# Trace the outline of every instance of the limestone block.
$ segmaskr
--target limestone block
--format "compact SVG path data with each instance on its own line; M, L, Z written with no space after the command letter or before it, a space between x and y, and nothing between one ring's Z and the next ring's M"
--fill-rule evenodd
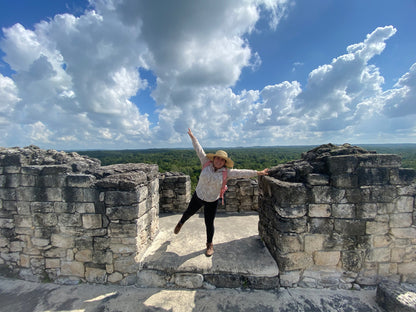
M403 239L401 238L408 239L415 239L416 237L416 229L415 227L412 227L408 228L392 228L391 231L392 235L397 239Z
M389 231L389 227L387 222L367 221L366 224L366 234L375 235L384 235L388 233Z
M369 251L367 255L365 260L371 262L389 262L390 260L390 248L386 248L388 247L384 248L374 248L370 250Z
M60 268L60 259L54 258L45 258L45 268L48 269L55 269Z
M413 214L411 213L398 213L390 215L390 219L389 226L392 228L402 228L409 227L412 225L413 221Z
M348 218L350 219L355 218L355 205L353 204L341 204L333 203L332 206L332 216L336 218Z
M5 177L5 187L10 188L14 188L20 186L21 182L21 175L16 173L17 174L7 174L2 176Z
M118 206L130 206L134 204L136 204L140 202L139 194L137 192L133 191L107 191L105 194L105 203L107 207Z
M102 284L106 283L107 279L107 275L106 270L101 269L97 268L86 267L85 272L85 277L88 282L93 283L97 283Z
M110 219L111 220L123 220L127 221L130 220L134 220L138 218L140 214L139 211L141 207L140 204L135 204L131 206L115 206L106 208L106 214Z
M341 257L342 267L348 271L353 272L359 272L361 269L363 265L364 253L364 251L360 250L345 250L341 252Z
M67 235L56 234L52 234L51 239L51 244L53 247L68 248L73 248L74 246L74 237Z
M310 226L309 232L315 234L329 234L333 232L334 228L334 220L330 218L310 218L309 222L309 226Z
M414 208L414 197L408 196L399 196L394 202L394 211L392 212L413 212Z
M377 236L373 236L373 246L377 248L378 247L387 247L392 243L392 239L390 235L379 235Z
M138 271L139 267L139 262L138 264L135 260L134 254L129 256L121 256L115 259L114 260L114 270L119 272L126 273L134 273Z
M416 270L416 261L412 261L414 262L403 263L399 263L397 268L399 274L403 274L406 275L415 274Z
M353 188L358 186L358 179L357 175L349 173L343 173L345 174L340 174L332 175L330 179L330 185L337 188Z
M137 273L137 286L142 287L165 287L167 283L167 277L164 273L154 270L142 270Z
M76 212L81 213L95 213L95 204L93 203L74 203L74 208Z
M30 228L33 226L32 218L31 216L27 216L23 215L24 216L19 215L15 215L14 218L16 227L25 228L25 227Z
M332 202L332 192L331 192L333 188L329 186L316 186L312 188L312 199L311 203L314 204L331 204Z
M81 262L91 262L92 260L92 251L88 249L84 250L81 250L76 252L75 255L75 260Z
M315 265L324 266L336 266L338 263L340 259L340 252L338 251L318 251L314 252L313 257Z
M289 271L305 269L313 265L313 260L311 255L307 253L303 252L297 252L295 253L290 253L283 255L279 254L277 257L277 261L279 269L282 271Z
M274 235L274 236L276 243L277 248L279 249L282 254L291 253L296 252L303 251L303 245L299 235L297 235L283 234L276 231L275 230Z
M118 272L115 272L111 274L108 277L108 282L112 283L116 283L120 282L123 278L123 275L122 274Z
M334 222L334 231L341 234L351 236L356 236L365 235L366 233L366 222L361 220L351 220L339 219L335 219Z
M357 155L358 162L358 166L360 167L375 168L383 167L392 168L399 168L401 165L401 158L399 155L389 154L360 154L362 155Z
M11 229L15 227L15 224L13 219L10 219L0 218L0 228L7 229Z
M174 281L177 286L185 288L193 289L202 287L203 282L204 278L202 274L192 273L175 273L174 276Z
M66 261L62 261L61 264L61 275L66 275L73 276L84 277L85 273L85 268L83 263L74 261L69 261L71 262Z
M280 278L280 285L283 287L296 287L300 279L300 277L301 271L290 271L286 272L281 272L279 276Z
M34 226L39 227L53 227L57 225L58 223L58 219L56 214L52 213L34 213L33 216L33 222Z
M47 202L32 202L30 203L31 207L31 212L34 213L52 213L56 212L54 210L55 203Z
M48 239L32 237L31 240L32 244L36 247L45 247L49 245L50 243L50 239Z
M389 183L390 175L390 169L388 168L366 168L362 167L357 169L358 183L359 186L370 185L385 185Z
M59 215L58 216L58 224L62 226L73 227L78 227L82 226L82 224L81 215L78 213L72 213L66 214L68 213L64 213Z
M113 253L124 254L128 254L136 252L137 247L136 247L135 243L134 245L114 244L110 244L110 248Z
M102 227L102 216L99 214L83 214L82 216L82 220L83 228L88 229L98 229Z
M79 203L88 202L96 202L98 198L99 193L98 192L95 188L88 188L72 187L68 187L64 189L63 195L65 199L66 202L81 202Z
M304 251L308 253L312 253L315 251L323 250L324 248L324 243L326 240L328 236L327 235L317 234L309 235L309 234L304 236Z
M78 187L87 188L91 186L94 182L95 181L95 177L93 175L77 174L69 174L71 175L67 175L66 178L67 186L72 187Z
M356 206L356 214L357 218L364 219L373 219L376 217L378 209L378 207L376 203L362 203L354 205Z
M20 266L25 268L29 268L30 266L30 256L23 254L21 254L20 257Z
M306 179L307 183L314 186L319 185L329 185L329 179L328 175L323 174L319 174L311 173L307 175Z
M308 212L309 217L329 217L331 214L331 206L328 204L309 204L309 214Z
M290 205L283 207L274 204L274 208L279 215L284 218L299 218L305 216L307 212L307 205Z

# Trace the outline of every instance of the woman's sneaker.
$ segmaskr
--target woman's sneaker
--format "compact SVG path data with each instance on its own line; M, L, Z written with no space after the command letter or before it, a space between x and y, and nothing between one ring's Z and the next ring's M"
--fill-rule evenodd
M213 243L207 243L207 247L206 254L207 257L211 257L214 254Z

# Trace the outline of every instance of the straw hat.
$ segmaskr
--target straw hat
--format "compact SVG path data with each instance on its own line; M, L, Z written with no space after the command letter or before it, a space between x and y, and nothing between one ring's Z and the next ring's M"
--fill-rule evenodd
M226 161L225 165L230 168L232 168L234 164L234 163L229 157L228 159L228 155L225 151L221 150L217 150L215 154L211 153L206 154L207 158L209 158L212 162L214 159L214 157L219 157L225 160Z

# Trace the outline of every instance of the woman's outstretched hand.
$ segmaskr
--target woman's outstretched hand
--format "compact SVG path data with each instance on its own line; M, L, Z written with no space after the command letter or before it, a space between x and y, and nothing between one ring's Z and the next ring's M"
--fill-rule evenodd
M261 171L257 171L257 175L260 176L268 175L269 169L267 168Z
M190 128L188 128L188 134L192 140L194 137L194 136Z

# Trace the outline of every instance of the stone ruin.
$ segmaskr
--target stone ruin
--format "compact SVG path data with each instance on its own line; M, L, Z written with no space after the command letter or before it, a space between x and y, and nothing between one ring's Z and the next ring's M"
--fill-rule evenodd
M138 260L158 232L159 220L158 168L156 165L132 164L116 165L101 167L100 161L73 153L41 150L35 146L24 148L0 149L0 269L7 274L17 275L26 280L41 281L55 281L59 283L69 284L84 281L98 283L109 283L129 284L134 283L139 264Z
M400 156L378 154L350 145L337 146L328 144L316 148L302 155L302 159L271 168L269 176L257 180L243 179L229 181L225 205L219 210L237 212L259 210L259 234L279 266L281 286L357 288L368 285L375 285L385 278L402 282L416 282L416 214L415 210L416 170L401 168ZM159 212L183 212L190 198L190 177L177 173L159 174L157 165L139 164L124 164L101 166L100 161L74 153L41 150L34 145L24 148L0 148L0 274L11 274L32 281L52 281L68 284L82 282L126 284L135 284L140 259L158 232Z
M416 170L400 168L402 159L396 155L377 154L348 144L338 146L327 144L318 147L302 155L302 159L272 168L269 176L260 179L259 233L280 267L280 286L332 287L349 289L362 286L375 285L385 278L399 282L416 282L416 212L415 208Z

